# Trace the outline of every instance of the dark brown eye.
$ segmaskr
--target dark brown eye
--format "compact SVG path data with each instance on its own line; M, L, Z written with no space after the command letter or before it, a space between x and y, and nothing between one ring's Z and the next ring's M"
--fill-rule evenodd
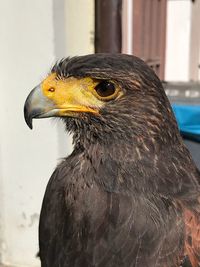
M50 92L55 92L55 88L52 87L47 90Z
M106 97L110 96L114 94L116 89L115 90L115 85L111 82L107 81L103 81L99 83L95 88L95 89L97 93L100 97Z

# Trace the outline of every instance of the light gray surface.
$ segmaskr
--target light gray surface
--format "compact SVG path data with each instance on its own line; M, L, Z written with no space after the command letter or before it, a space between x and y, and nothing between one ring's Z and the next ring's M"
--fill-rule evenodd
M171 103L175 103L190 104L195 105L199 104L200 106L200 83L198 82L163 82L163 86L168 97Z
M192 156L192 157L196 164L199 170L200 170L200 141L199 143L194 141L188 140L185 139L184 141L190 152Z

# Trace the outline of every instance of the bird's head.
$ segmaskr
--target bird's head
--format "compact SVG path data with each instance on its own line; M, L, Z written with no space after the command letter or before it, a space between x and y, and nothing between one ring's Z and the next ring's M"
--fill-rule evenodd
M90 142L97 140L104 142L109 142L112 140L130 140L135 138L153 140L162 136L163 140L169 138L174 138L178 132L175 120L160 81L152 70L141 60L133 56L118 54L96 54L84 56L62 59L52 69L50 74L35 88L31 92L26 100L24 109L25 119L28 126L32 129L32 118L60 117L63 118L66 124L67 130L73 132L76 140L84 136Z

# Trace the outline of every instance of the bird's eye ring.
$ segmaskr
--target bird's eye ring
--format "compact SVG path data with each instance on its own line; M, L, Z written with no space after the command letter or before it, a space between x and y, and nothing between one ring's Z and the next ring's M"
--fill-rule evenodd
M95 88L96 93L102 98L106 98L111 96L115 94L116 89L115 84L109 81L101 81Z

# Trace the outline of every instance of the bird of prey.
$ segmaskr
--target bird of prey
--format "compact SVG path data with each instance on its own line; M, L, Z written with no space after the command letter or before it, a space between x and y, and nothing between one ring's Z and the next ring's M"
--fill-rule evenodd
M39 232L39 242L41 263L41 267L175 267L184 266L196 267L200 266L200 174L182 140L171 108L160 81L151 68L138 58L133 56L120 54L95 54L63 59L55 64L50 73L37 87L33 89L27 98L24 109L27 125L32 128L32 118L59 117L63 119L67 131L73 135L74 151L58 165L51 177L47 186L40 217Z

